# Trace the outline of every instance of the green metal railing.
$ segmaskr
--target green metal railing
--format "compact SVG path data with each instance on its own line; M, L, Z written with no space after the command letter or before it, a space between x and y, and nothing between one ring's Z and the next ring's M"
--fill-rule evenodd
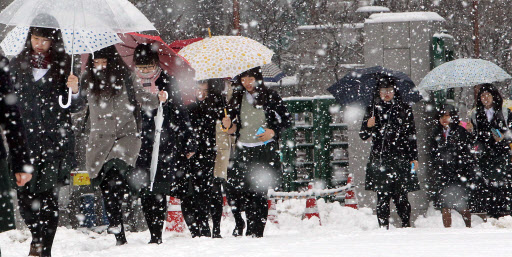
M309 182L314 182L322 181L328 189L344 183L349 170L343 171L344 167L348 167L348 145L346 137L347 124L342 123L339 106L335 102L334 97L322 96L317 97L311 97L289 98L284 99L287 104L288 110L292 115L293 119L293 123L292 127L286 130L282 137L282 154L284 170L284 191L296 191L301 188L305 188Z

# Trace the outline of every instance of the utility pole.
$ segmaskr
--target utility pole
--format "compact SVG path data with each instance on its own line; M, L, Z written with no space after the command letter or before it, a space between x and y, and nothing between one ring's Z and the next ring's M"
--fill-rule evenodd
M240 7L239 0L233 0L233 28L236 32L238 37L239 36L241 35L240 22Z
M473 20L474 26L473 30L474 50L474 57L478 59L479 57L480 59L480 45L479 24L479 11L478 13L479 1L477 0L473 0Z

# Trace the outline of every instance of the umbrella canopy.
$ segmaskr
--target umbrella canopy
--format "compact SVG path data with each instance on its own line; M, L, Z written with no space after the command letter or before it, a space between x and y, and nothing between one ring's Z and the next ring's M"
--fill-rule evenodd
M512 78L508 73L495 64L491 62L479 59L459 59L442 64L427 74L418 87L418 88L426 90L437 90L460 87L470 87L486 83L500 82Z
M28 27L32 26L37 27L77 30L77 29L88 30L103 30L107 29L117 33L121 33L152 30L156 30L152 23L132 4L127 0L15 0L0 13L0 22L7 25ZM53 17L58 20L58 25L51 19L40 18L34 19L42 15L49 17Z
M261 68L263 76L264 82L278 82L285 77L286 77L286 75L276 64L272 63L269 64L265 65L264 64Z
M358 69L351 71L340 80L327 89L335 98L340 105L344 106L356 103L367 106L371 103L377 84L377 77L384 75L389 76L395 79L403 101L407 103L419 102L422 98L421 94L415 89L415 84L405 73L391 70L379 66L369 67L371 68Z
M139 44L152 44L157 49L159 53L160 67L166 71L169 75L174 76L178 84L179 89L185 102L189 102L195 99L194 92L194 87L195 83L194 79L194 71L187 61L172 49L158 36L153 36L136 33L129 33L125 34L119 34L120 39L124 42L116 45L116 48L127 65L133 69L135 68L133 64L133 57L135 49Z
M196 72L195 79L202 80L216 78L231 78L249 69L271 63L273 51L261 44L249 38L238 36L214 36L196 42L186 46L178 53L182 56L189 62Z
M195 38L191 39L179 40L174 41L168 45L175 51L178 52L186 46L190 44L204 39L202 38Z
M81 54L92 53L101 49L122 42L121 40L116 33L104 31L100 32L80 30L73 31L68 29L63 29L62 34L65 50L67 54ZM17 55L24 49L29 30L29 27L16 27L8 33L0 45L6 55Z

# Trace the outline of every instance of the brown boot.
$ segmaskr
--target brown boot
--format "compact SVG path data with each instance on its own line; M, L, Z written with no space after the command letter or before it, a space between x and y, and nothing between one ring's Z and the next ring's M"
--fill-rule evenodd
M451 209L447 208L442 208L442 218L444 227L447 228L451 227L452 222L451 215Z
M32 243L30 245L30 250L28 256L35 256L40 257L42 252L42 244Z
M466 210L463 210L459 213L461 214L464 221L465 225L467 228L471 228L471 214L469 210L465 209Z

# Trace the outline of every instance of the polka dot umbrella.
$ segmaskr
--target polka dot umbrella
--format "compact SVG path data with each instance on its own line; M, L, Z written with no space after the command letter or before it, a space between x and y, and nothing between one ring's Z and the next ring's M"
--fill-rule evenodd
M476 59L458 59L443 64L437 67L427 74L418 86L419 89L430 90L440 90L449 88L464 87L470 87L486 83L500 82L512 78L508 73L495 64L486 60Z
M104 31L92 31L63 29L62 34L65 50L67 54L81 54L92 53L106 47L124 42L117 36L116 33L103 30ZM28 35L29 27L16 27L8 33L2 42L0 42L0 46L6 55L17 55L22 51Z
M198 41L186 46L178 53L187 60L195 71L195 80L202 80L216 78L231 78L249 69L271 63L271 59L274 53L273 51L258 42L248 38L240 36L214 36Z

